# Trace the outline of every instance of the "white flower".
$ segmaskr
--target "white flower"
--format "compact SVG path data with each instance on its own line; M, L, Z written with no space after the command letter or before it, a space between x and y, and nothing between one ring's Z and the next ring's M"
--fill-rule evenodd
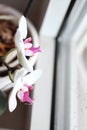
M32 45L29 40L29 44L28 41L29 38L24 41L22 41L26 38L27 34L27 25L26 20L24 16L22 16L19 21L19 25L16 33L14 38L16 49L17 47L17 56L20 64L26 69L30 72L33 71L33 66L36 60L36 54L37 55L36 53L37 52L41 52L40 51L39 43L37 47L32 47ZM29 60L26 58L26 56L28 53L30 57L31 56ZM25 44L27 46L27 50L25 50ZM33 55L34 53L32 52L35 52L35 54L35 55ZM36 52L34 51L35 50L37 50ZM31 44L31 48L30 46Z
M14 82L12 91L10 93L8 102L9 106L9 111L11 112L15 110L13 109L15 109L17 105L17 101L16 96L20 99L21 102L27 102L31 104L32 104L32 100L29 96L28 98L29 91L32 89L32 85L38 80L41 75L41 70L39 70L39 69L32 72L28 74L27 75L27 71L23 68L21 68L21 69L17 71L14 77Z

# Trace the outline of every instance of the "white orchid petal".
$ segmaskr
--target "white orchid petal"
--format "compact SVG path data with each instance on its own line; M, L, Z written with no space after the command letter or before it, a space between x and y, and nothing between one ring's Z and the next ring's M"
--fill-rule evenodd
M29 64L32 66L34 66L35 62L36 63L38 55L38 54L37 52L34 56L29 59Z
M16 94L12 93L14 92L12 90L11 93L10 93L8 102L9 106L9 111L12 112L13 112L17 105Z
M15 71L14 78L14 82L15 82L19 79L17 78L23 77L26 73L27 75L27 71L23 68L20 69Z
M24 68L30 72L34 71L33 70L33 67L29 61L30 60L26 59L25 55L23 55L22 51L19 52L18 50L18 58L19 62Z
M22 15L19 21L19 28L21 35L22 39L25 39L27 35L27 25L26 18L23 16Z
M28 86L29 84L29 86L34 84L40 77L42 73L43 72L39 69L37 70L36 70L27 75L23 77L23 83L27 83Z
M16 46L18 50L20 50L22 45L23 39L22 41L20 30L18 28L14 37L15 46Z
M15 82L14 87L11 92L10 92L8 101L9 109L10 112L14 111L14 109L15 109L17 105L17 101L16 96L18 90L22 87L21 78L20 78Z
M19 29L18 29L15 35L14 42L15 40L15 44L17 48L17 56L20 64L26 69L30 72L33 71L33 67L32 66L30 62L29 64L29 60L27 59L26 59L24 51L24 47L23 49L24 45L23 47L24 44L22 38L21 40L21 35Z

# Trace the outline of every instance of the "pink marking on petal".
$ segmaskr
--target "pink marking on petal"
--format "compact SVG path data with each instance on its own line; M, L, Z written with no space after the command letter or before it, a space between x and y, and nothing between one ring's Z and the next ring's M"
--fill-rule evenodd
M32 104L33 102L33 101L29 96L29 92L25 92L23 98L23 102L29 102L27 103Z
M31 42L32 38L30 37L24 40L24 44L29 43Z
M29 96L29 92L28 91L26 92L19 91L17 94L17 96L21 103L22 102L26 102L30 104L34 103L33 102L33 101Z
M41 46L37 47L30 47L30 50L34 53L41 52L40 47Z

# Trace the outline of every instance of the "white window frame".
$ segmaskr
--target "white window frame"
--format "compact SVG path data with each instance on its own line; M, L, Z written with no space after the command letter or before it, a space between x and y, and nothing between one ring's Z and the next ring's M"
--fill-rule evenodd
M72 0L60 0L62 1L55 0L51 0L49 3L47 11L43 22L42 25L40 32L40 42L42 50L42 53L41 53L37 63L37 68L41 68L43 71L43 72L42 76L37 84L36 85L34 94L35 92L36 94L36 101L33 105L32 107L31 124L30 130L50 130L51 111L52 95L53 79L54 67L55 49L55 39L60 28L64 19L66 13L69 5L71 1Z
M87 19L85 15L87 10L86 11L86 7L87 3L86 0L81 1L77 0L75 4L69 17L64 30L60 37L58 39L59 44L60 48L60 51L58 59L57 75L57 79L56 86L59 86L56 91L57 95L58 102L56 104L56 108L54 109L59 111L56 114L55 130L82 130L82 129L86 130L87 128L86 121L87 119L86 114L86 110L84 110L85 115L82 118L79 116L78 105L79 101L78 103L79 97L77 96L81 93L79 93L78 79L78 69L82 72L79 72L83 75L85 75L85 71L84 73L83 68L81 65L81 55L80 53L86 46L87 35L85 38L87 26ZM83 86L86 86L86 80L83 82ZM83 124L82 122L84 122L84 125L80 125L78 122L80 121L80 123ZM78 64L78 62L79 60L80 62L80 64ZM81 89L84 90L84 87ZM86 79L86 76L84 76L85 78ZM80 68L80 69L78 68L79 66ZM83 95L84 97L86 96L84 95ZM79 119L78 119L79 117L81 118ZM86 90L87 92L87 89L85 89ZM86 104L85 102L84 105ZM85 32L85 36L84 34ZM79 59L80 57L80 60Z

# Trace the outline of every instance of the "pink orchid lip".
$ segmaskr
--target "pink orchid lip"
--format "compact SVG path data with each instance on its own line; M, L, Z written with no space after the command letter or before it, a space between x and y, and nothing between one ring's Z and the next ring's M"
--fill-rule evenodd
M25 52L25 56L34 56L34 52L35 53L41 52L40 47L41 46L35 47L33 47L32 44L31 42L30 44L31 38L30 36L29 38L25 39L24 44L26 44L26 46L24 48Z
M28 49L34 52L32 53L41 52L40 47L40 46L36 47L31 47Z
M31 104L33 103L33 99L30 98L29 93L30 92L24 92L23 101L24 102Z
M41 52L40 47L41 46L35 47L34 46L33 48L32 43L30 43L32 39L30 36L29 38L27 38L23 41L25 45L24 47L25 55L26 56L32 56L30 57L34 56L34 53Z
M24 44L30 43L32 40L32 38L30 37L24 40Z
M33 103L33 99L30 98L29 93L30 95L30 90L34 89L33 88L32 86L27 86L29 85L24 84L24 87L28 88L28 91L23 91L22 89L18 91L20 92L17 93L17 96L20 101L20 102L29 103L27 104L32 104Z

